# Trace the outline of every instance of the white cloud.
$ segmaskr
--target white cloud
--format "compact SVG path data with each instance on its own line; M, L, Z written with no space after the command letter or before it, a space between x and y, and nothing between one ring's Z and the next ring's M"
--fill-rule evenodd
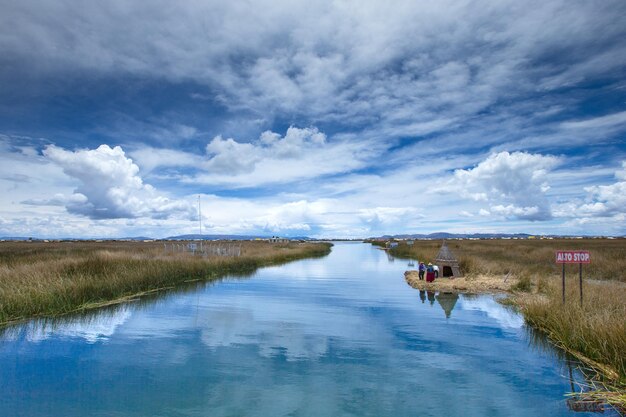
M202 155L171 149L161 149L149 147L143 147L131 152L143 172L151 172L155 178L175 179L186 184L202 184L225 187L252 187L275 183L287 183L295 181L313 179L325 175L343 173L364 167L374 158L382 153L387 145L366 140L359 143L354 143L348 140L334 139L329 143L325 134L314 127L306 128L289 127L284 136L271 131L262 132L258 138L250 142L239 142L232 138L225 139L221 136L214 137L206 147L206 154ZM179 168L175 172L169 171L163 175L158 173L158 168Z
M314 121L337 121L343 125L360 126L368 122L373 130L405 132L417 135L440 130L445 121L469 122L480 111L501 100L517 105L509 99L519 93L531 93L613 73L626 63L623 44L623 2L607 0L605 7L559 0L548 2L533 1L526 9L513 0L468 2L441 1L436 4L398 0L392 8L374 1L321 3L258 1L244 7L219 1L188 2L173 10L166 1L118 7L108 2L84 1L79 10L68 0L42 4L34 9L31 3L13 2L4 6L0 24L5 29L2 44L4 57L34 73L56 74L67 70L111 76L128 75L173 82L190 81L207 88L191 95L197 98L209 97L220 101L232 110L246 110L270 120L278 113ZM182 123L172 131L181 138L195 137L195 128Z
M87 198L82 194L74 194L67 196L63 194L56 194L51 198L45 199L39 198L35 198L29 199L22 201L22 204L30 205L35 206L61 206L63 207L67 205L80 205L88 203Z
M590 218L599 217L622 217L626 212L626 161L623 161L620 170L615 171L615 183L608 185L595 185L584 188L588 195L581 201L572 201L561 204L558 209L558 214L562 217L578 217L578 222L589 222Z
M209 171L233 175L252 172L256 163L262 157L257 153L257 149L254 145L247 143L240 143L231 138L225 139L218 135L207 145L206 150L210 157L209 161L206 165Z
M200 166L203 162L203 156L174 149L170 149L147 147L141 147L130 152L134 162L138 164L143 174L153 171L155 168L164 167L187 167Z
M266 131L261 134L258 140L252 143L240 143L231 138L227 139L217 136L207 145L206 150L210 158L205 167L209 172L231 175L254 172L257 162L269 159L301 159L305 152L314 152L326 144L326 135L320 132L315 128L299 128L291 126L283 137L274 132Z
M615 113L607 115L584 120L576 121L571 121L563 122L560 126L564 129L591 129L604 128L616 126L626 124L626 111L623 112Z
M549 189L546 179L547 173L559 163L559 159L555 157L521 152L492 154L472 169L455 171L451 189L460 192L476 201L483 201L490 204L489 212L500 216L531 220L546 220L551 218L551 211L549 202L545 194ZM487 210L481 209L480 214L486 216Z
M374 1L316 2L259 0L243 7L233 2L186 2L173 9L163 0L150 4L85 0L77 10L73 0L51 2L10 2L0 16L0 52L13 65L0 67L0 84L8 97L21 97L23 83L11 82L26 79L43 99L57 93L48 86L66 87L63 78L85 90L113 79L112 98L138 97L134 88L115 91L120 86L163 86L148 105L138 100L136 114L105 114L95 133L121 141L134 159L97 150L77 152L74 161L63 153L55 162L37 152L41 147L0 144L0 185L5 196L0 213L14 231L21 227L10 217L23 210L33 216L62 222L60 206L92 218L140 216L144 219L188 213L188 205L170 200L143 181L179 194L218 191L232 196L265 195L258 198L215 198L211 222L220 232L272 230L355 235L416 228L484 227L495 218L497 227L527 227L525 221L577 215L614 217L619 210L620 183L600 186L601 180L574 179L573 170L556 172L562 180L551 181L556 159L536 153L576 152L590 144L620 151L626 113L615 109L588 119L581 104L606 92L615 97L623 92L625 2L608 0L600 7L592 3L560 1L520 3L512 0L465 2L445 0L435 3L397 1L393 7ZM124 227L109 220L79 223L91 231L111 233ZM328 136L313 127L260 132L287 123L323 128ZM194 100L193 107L177 108L180 92ZM573 94L558 88L586 82ZM158 143L163 149L137 144L135 140ZM102 164L117 167L115 172L101 172ZM483 162L475 152L494 152ZM606 163L606 156L581 165ZM444 222L457 219L460 212L465 218L455 225ZM23 223L24 228L42 226L33 221ZM437 193L444 189L455 191L457 195ZM150 227L163 235L157 222Z
M232 138L225 139L221 136L214 137L206 147L206 155L198 155L171 149L140 148L132 153L142 170L150 172L162 167L189 168L193 171L174 175L178 180L187 184L205 184L213 186L240 187L252 187L276 183L286 183L303 180L311 180L321 176L345 173L365 167L382 154L389 145L383 142L365 139L356 142L346 139L335 138L328 140L327 136L314 127L302 128L290 126L284 135L270 131L262 132L258 138L250 142L240 142Z
M119 146L112 148L105 144L93 150L68 151L50 144L43 152L46 158L63 168L64 173L78 181L79 185L71 196L59 196L49 203L57 204L64 199L68 212L85 216L95 219L102 219L147 217L164 218L174 215L193 216L194 212L191 206L185 201L175 201L161 195L150 185L144 184L139 174L139 169Z

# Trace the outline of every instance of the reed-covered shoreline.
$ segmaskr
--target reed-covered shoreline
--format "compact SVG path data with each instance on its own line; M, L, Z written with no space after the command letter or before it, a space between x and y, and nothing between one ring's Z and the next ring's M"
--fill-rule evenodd
M460 261L461 269L467 280L485 278L508 280L510 288L501 288L509 293L509 297L505 302L517 306L528 324L546 334L555 345L577 357L591 368L600 385L604 384L608 389L604 398L618 407L626 408L626 240L592 239L573 240L567 239L549 240L474 240L449 241L448 245ZM584 285L584 297L581 305L578 284L578 265L566 265L566 304L562 303L561 284L561 266L555 263L555 250L583 250L590 250L592 263L583 267ZM429 262L434 262L442 241L416 241L412 246L403 242L388 251L394 256ZM485 286L485 291L490 292L489 286Z
M260 267L279 264L303 258L325 256L330 252L331 243L273 243L261 241L235 243L241 245L240 256L206 256L169 250L160 242L0 242L0 327L28 318L60 315L101 306L124 300L157 290L168 288L190 281L208 281L231 274L250 274Z

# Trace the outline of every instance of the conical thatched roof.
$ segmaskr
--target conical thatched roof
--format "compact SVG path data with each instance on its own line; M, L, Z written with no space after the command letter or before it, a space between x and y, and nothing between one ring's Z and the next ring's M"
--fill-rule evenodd
M454 307L459 297L459 295L455 293L439 293L436 298L438 302L446 314L446 318L449 318Z
M458 262L456 258L452 253L448 247L445 241L444 241L440 250L436 258L436 261L451 262Z

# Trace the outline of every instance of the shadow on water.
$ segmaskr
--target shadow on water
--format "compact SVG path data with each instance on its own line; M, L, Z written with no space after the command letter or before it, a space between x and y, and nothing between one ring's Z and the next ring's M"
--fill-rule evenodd
M459 299L459 294L452 292L439 292L423 290L419 290L419 296L422 303L424 303L427 299L431 306L435 304L435 300L443 310L446 318L450 318L453 310L456 304Z
M445 311L446 318L450 318L452 310L453 310L460 296L456 293L448 292L441 292L435 297L441 307Z

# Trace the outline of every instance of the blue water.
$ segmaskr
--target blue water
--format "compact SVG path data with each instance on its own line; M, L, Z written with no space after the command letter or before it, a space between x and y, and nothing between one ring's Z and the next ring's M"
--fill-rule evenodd
M33 321L0 334L0 416L472 416L570 416L564 395L570 388L568 361L525 327L520 316L497 303L492 296L421 294L403 281L407 262L389 259L384 252L365 244L337 243L328 257L262 269L251 277L226 279L217 283L197 285L82 316L52 321Z

